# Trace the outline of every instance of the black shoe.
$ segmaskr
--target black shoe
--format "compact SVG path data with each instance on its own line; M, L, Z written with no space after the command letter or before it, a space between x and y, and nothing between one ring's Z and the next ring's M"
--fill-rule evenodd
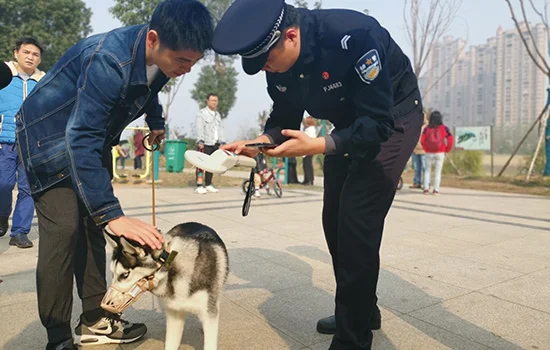
M10 238L9 245L13 246L17 246L19 248L29 248L33 247L33 243L28 239L27 234L21 233L20 233Z
M76 344L82 346L88 345L111 344L121 344L130 343L138 340L144 336L147 331L146 325L139 323L131 323L122 319L116 315L110 315L110 316L102 318L94 324L89 326L84 324L81 320L75 330L75 334Z
M74 339L70 339L65 341L64 342L52 345L53 344L49 344L46 346L46 350L76 350L77 348L74 343L73 340Z
M319 320L317 324L317 332L324 334L336 334L336 323L335 316L333 315ZM372 317L370 323L370 330L377 330L381 328L381 315L379 310L375 310L375 315L374 313Z
M8 231L9 225L8 218L0 218L0 237L3 237Z

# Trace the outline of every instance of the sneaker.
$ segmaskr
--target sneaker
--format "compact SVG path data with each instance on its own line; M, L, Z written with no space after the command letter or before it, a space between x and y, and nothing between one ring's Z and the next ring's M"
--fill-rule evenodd
M424 196L425 195L427 195L431 192L427 189L423 191Z
M439 193L441 192L437 191L434 190L432 194L435 196L437 196L441 194Z
M204 186L200 186L195 189L195 193L200 194L206 194L208 192L206 188Z
M29 248L33 247L33 243L28 239L27 234L21 233L14 235L10 238L9 245L13 246L17 246L19 248Z
M419 184L414 184L408 187L411 189L421 189L421 185Z
M206 187L206 191L213 193L216 193L220 191L213 186L211 185L207 186Z
M254 196L258 198L261 197L261 194L259 189L256 189L254 195Z
M104 317L95 324L91 326L87 326L81 321L75 329L75 343L81 346L107 344L122 344L134 342L143 337L147 333L147 328L144 324L138 323L133 324L120 318L119 316L113 315L108 317Z

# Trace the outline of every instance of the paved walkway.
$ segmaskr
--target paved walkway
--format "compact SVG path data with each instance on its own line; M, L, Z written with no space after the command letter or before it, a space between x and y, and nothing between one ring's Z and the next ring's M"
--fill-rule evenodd
M374 349L499 349L550 349L550 200L545 198L450 189L445 189L445 194L439 197L427 196L405 190L399 192L388 218L381 254L382 265L378 292L383 313L383 328L375 333ZM243 196L237 188L224 189L218 194L196 195L189 189L157 188L157 222L164 231L183 221L197 221L210 225L218 231L229 249L231 274L223 297L220 333L220 349L300 349L327 350L331 337L315 332L316 320L332 313L335 288L330 260L324 240L320 218L321 194L317 191L286 190L282 199L263 198L253 201L248 218L240 217ZM8 238L3 237L0 244L0 349L44 349L45 333L38 319L35 288L35 270L37 249L22 250L8 246ZM126 315L128 319L145 322L150 330L143 341L121 347L104 346L91 349L163 349L164 316L156 301L148 293ZM116 190L128 215L150 220L150 190L124 187ZM202 349L200 323L191 315L186 324L181 349ZM74 302L74 323L80 310L79 302ZM34 230L30 237L37 243L37 234Z

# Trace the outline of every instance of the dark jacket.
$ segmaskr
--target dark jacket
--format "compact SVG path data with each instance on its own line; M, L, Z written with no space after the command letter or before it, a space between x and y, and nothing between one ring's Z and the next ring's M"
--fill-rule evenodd
M336 128L327 138L327 154L346 154L362 157L374 157L379 151L381 143L389 139L393 132L403 132L394 127L394 119L422 106L417 81L409 60L389 34L374 18L353 10L315 10L300 9L301 52L297 62L287 73L267 73L268 91L274 102L273 108L264 131L276 143L282 143L287 139L280 134L281 129L299 129L305 110L316 118L330 120Z

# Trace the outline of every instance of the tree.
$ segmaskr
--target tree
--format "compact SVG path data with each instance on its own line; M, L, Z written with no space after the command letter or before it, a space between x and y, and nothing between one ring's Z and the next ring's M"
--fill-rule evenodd
M223 70L217 70L215 65L205 65L202 68L198 79L193 90L191 91L192 97L199 105L203 109L206 105L206 98L209 93L214 93L218 95L219 99L219 104L217 109L223 120L227 117L236 100L237 72L234 67L231 66L227 67L223 66Z
M308 4L307 0L295 0L295 6L297 7L304 8L308 8ZM314 4L313 9L321 9L322 7L322 0L318 1L317 0Z
M405 0L403 12L403 16L409 41L412 46L413 64L413 68L417 78L421 79L424 68L429 59L432 48L448 31L456 15L462 4L462 0L430 0L426 6L422 6L422 0ZM454 61L446 71L426 88L423 92L424 95L444 77L458 61L459 53Z
M547 57L548 52L542 52L538 46L537 41L527 18L524 0L518 0L520 6L522 17L522 23L518 22L514 8L510 0L505 0L508 5L510 12L518 33L528 54L533 62L548 78L550 83L550 66ZM525 180L529 181L534 166L541 148L543 142L546 137L546 163L543 176L550 176L550 125L548 124L549 114L549 103L548 100L535 122L524 137L499 174L500 177L523 143L537 124L539 124L539 139ZM532 9L542 22L546 35L546 45L550 52L550 29L548 19L548 1L544 0L544 13L536 7L533 0L529 0ZM550 98L550 87L548 93Z
M49 0L45 1L3 0L0 4L0 50L0 59L5 61L13 60L13 50L15 42L19 37L30 36L35 37L44 48L40 70L48 71L67 50L92 31L90 24L91 14L91 9L86 7L83 0Z
M233 66L234 57L221 56L216 53L210 53L206 59L209 64L205 64L201 69L200 75L191 92L193 100L197 102L202 109L206 104L206 96L210 93L216 93L219 97L218 111L223 119L225 119L236 102L236 95L238 87L238 81L237 79L238 73ZM216 21L220 20L233 1L231 0L203 0L203 2L210 12Z

